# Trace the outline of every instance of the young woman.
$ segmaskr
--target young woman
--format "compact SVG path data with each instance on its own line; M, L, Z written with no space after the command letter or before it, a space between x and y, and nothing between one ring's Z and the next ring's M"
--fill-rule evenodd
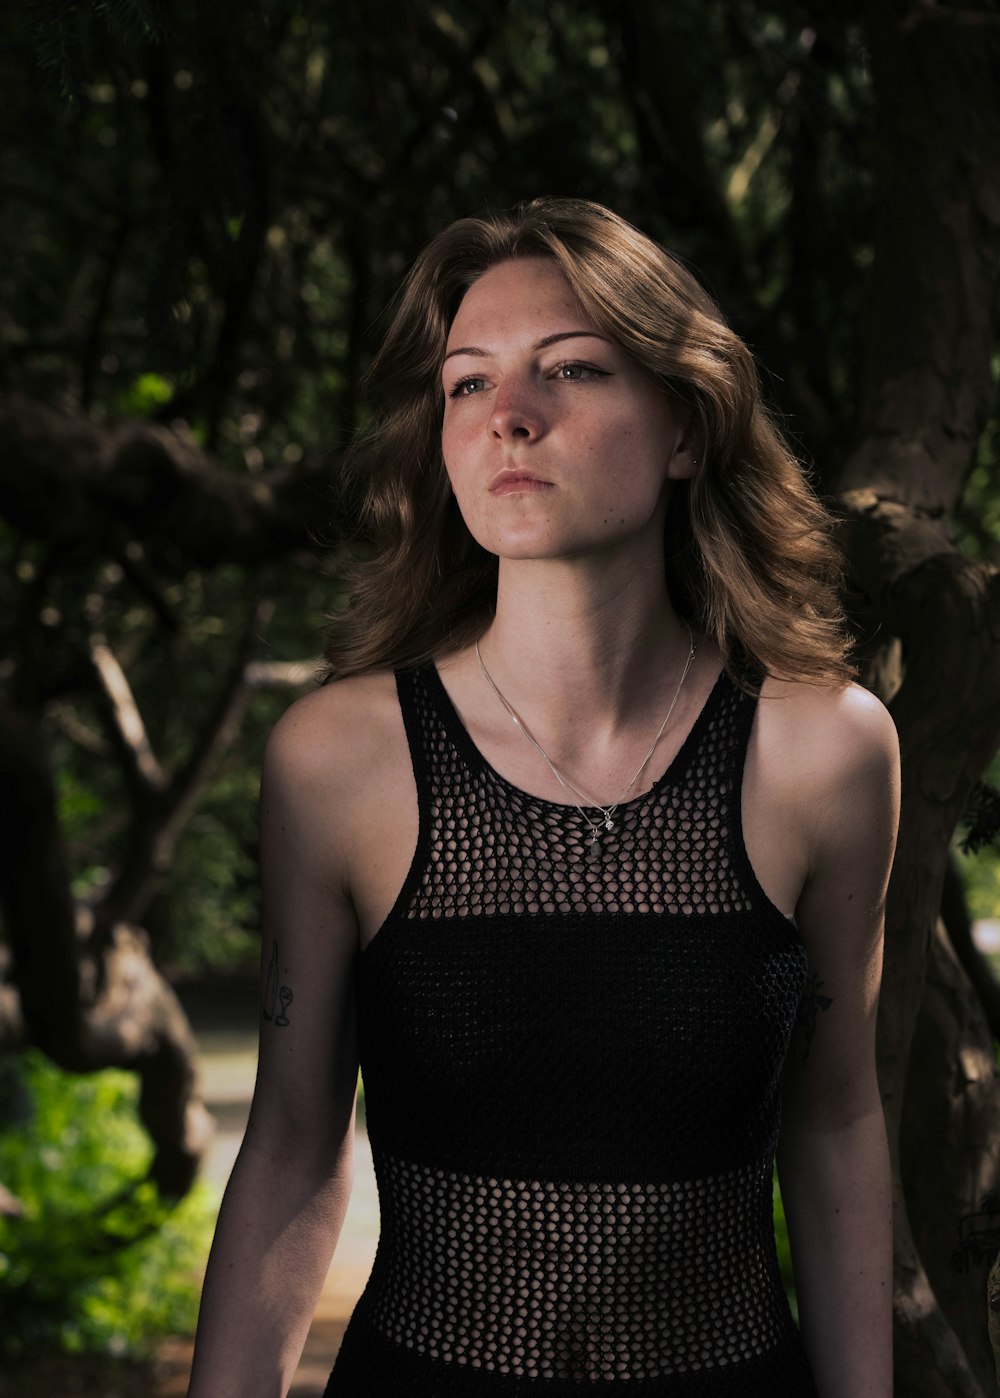
M689 1398L887 1398L891 1391L890 1176L873 1056L884 897L897 820L898 756L892 723L876 699L849 681L828 521L763 407L751 355L681 264L609 211L584 201L541 199L503 217L461 220L434 240L416 263L372 374L379 411L353 458L374 550L352 576L353 606L334 623L329 683L291 707L267 745L262 800L265 997L258 1082L246 1138L228 1187L206 1281L190 1398L265 1398L287 1392L346 1208L352 1177L355 1084L360 1055L383 1220L378 1255L326 1391L344 1398L563 1398L585 1392ZM793 1323L778 1276L770 1208L775 1150L792 1243L802 1331Z

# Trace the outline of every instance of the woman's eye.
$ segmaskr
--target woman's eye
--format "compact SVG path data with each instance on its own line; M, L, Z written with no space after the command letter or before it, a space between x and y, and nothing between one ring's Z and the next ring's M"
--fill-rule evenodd
M591 365L575 361L561 364L556 367L555 376L565 381L584 381L591 376L600 377L607 376L604 372Z
M481 391L484 381L481 377L472 376L459 380L449 391L450 398L457 398L465 396L470 396Z

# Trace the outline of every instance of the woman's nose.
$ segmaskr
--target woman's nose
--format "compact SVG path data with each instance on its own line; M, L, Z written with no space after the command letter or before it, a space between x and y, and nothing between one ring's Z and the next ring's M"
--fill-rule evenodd
M537 397L523 381L513 382L508 380L502 383L497 390L489 423L489 431L499 439L523 438L530 440L542 434L543 420Z

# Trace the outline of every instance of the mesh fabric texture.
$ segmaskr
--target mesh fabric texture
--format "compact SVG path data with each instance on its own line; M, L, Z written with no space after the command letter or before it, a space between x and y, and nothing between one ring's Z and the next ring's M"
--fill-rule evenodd
M779 1279L770 1193L784 1060L808 968L798 931L763 894L744 850L740 812L743 764L756 701L721 675L672 765L648 792L623 805L596 851L579 810L528 795L494 772L473 745L432 665L396 675L418 792L420 834L410 871L391 914L360 956L357 985L359 1047L382 1219L377 1257L325 1392L332 1398L426 1398L624 1393L679 1398L811 1398L816 1388Z

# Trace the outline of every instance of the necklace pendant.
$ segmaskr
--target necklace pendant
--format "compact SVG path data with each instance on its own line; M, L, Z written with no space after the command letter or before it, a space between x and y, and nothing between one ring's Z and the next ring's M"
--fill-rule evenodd
M609 832L613 830L614 824L612 819L609 815L605 820L604 824L605 830Z

